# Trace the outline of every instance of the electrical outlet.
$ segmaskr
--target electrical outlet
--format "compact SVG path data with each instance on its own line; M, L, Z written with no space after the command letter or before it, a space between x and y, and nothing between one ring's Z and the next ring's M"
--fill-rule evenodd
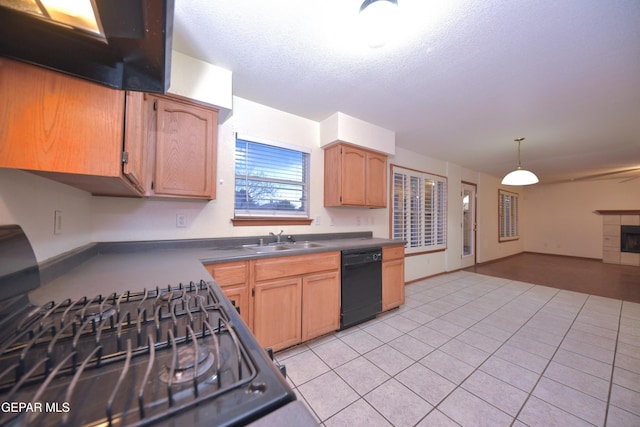
M183 228L187 227L187 218L185 214L177 214L176 217L176 227L179 228Z
M58 210L54 210L54 234L57 235L62 234L63 224L62 219L63 221L62 215L62 211Z
M319 215L315 217L315 225L317 226L321 225L321 216Z

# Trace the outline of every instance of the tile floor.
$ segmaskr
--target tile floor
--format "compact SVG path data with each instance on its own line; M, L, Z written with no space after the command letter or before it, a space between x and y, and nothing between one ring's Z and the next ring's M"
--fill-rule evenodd
M425 280L406 286L406 304L369 322L277 353L275 358L286 367L290 384L323 426L515 426L640 426L640 304L461 271Z

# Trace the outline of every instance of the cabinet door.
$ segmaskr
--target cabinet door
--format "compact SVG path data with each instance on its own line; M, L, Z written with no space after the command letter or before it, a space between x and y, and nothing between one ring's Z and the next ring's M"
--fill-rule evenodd
M251 328L251 317L249 301L248 265L248 261L237 261L224 263L210 264L205 266L218 285L231 301L235 301L235 305L240 308L240 315L246 324Z
M298 277L294 277L258 283L254 287L255 292L254 305L254 334L262 347L271 347L275 352L301 342L301 301L302 279Z
M342 171L343 175L342 186L342 204L349 205L364 206L366 202L365 194L366 178L366 152L356 148L344 145L342 148Z
M339 329L340 325L340 276L338 271L323 273L308 275L303 277L302 294L302 342L313 338Z
M387 169L386 164L387 156L382 154L368 152L367 155L366 182L366 205L372 207L386 207L386 173Z
M147 151L146 116L144 94L140 92L126 92L125 99L126 104L125 111L124 146L123 173L141 194L146 190L145 186L146 160Z
M382 310L385 311L399 306L404 303L405 299L404 286L404 259L394 259L396 260L384 261L382 265Z
M217 111L212 109L167 98L157 97L155 106L157 119L156 134L154 188L154 195L178 196L211 199L215 199L215 177L217 137Z
M0 110L0 167L80 175L107 177L122 177L122 156L124 113L124 92L119 91L37 67L0 58L0 98L3 106Z
M240 316L248 327L249 321L248 315L249 311L248 290L248 286L241 286L235 287L233 286L221 287L223 292L232 303L239 311Z

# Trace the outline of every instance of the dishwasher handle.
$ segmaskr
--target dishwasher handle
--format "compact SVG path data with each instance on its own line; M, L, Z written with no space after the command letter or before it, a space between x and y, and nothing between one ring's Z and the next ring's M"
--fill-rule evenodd
M381 249L376 251L361 251L359 252L353 251L349 254L347 251L343 251L342 256L342 261L341 263L343 267L348 266L353 266L374 263L382 261L382 253Z

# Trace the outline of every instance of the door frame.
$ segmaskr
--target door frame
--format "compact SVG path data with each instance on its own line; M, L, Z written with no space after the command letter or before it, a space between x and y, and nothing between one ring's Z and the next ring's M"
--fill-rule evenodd
M460 255L461 257L461 268L467 268L476 264L477 260L477 184L469 182L463 181L461 183L461 197L460 201L463 202L466 190L470 191L471 196L469 201L473 218L471 224L471 238L472 242L471 247L471 252L468 256L464 254L465 245L464 241L467 230L465 230L464 211L464 206L461 202L462 215L461 226L462 250Z

